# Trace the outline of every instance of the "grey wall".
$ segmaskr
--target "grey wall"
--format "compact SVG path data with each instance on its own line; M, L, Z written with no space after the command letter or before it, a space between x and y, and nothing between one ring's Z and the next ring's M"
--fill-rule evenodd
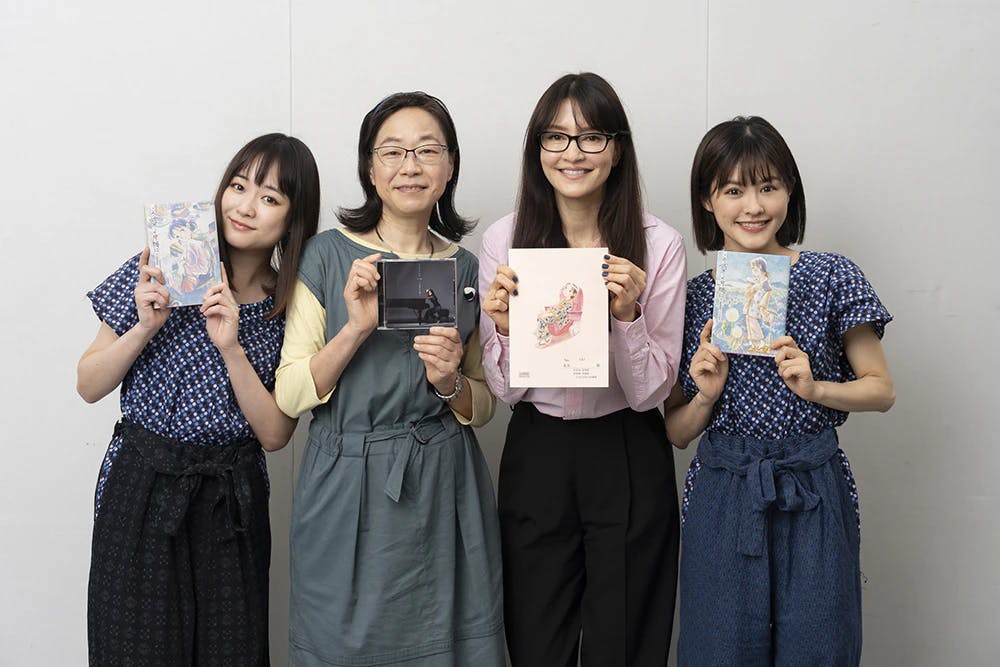
M806 248L841 251L860 263L897 319L887 331L886 349L897 386L897 406L887 415L854 415L840 434L854 466L862 501L866 665L1000 664L996 616L1000 608L1000 503L991 482L1000 474L1000 457L991 435L1000 428L992 382L998 371L991 344L1000 316L989 252L999 247L995 219L999 48L986 30L1000 18L996 4L976 1L774 2L577 3L572 11L516 0L488 9L457 1L347 3L177 0L158 9L128 3L8 0L0 6L0 180L6 187L0 278L7 285L0 348L7 352L0 388L6 475L0 487L0 663L15 665L82 664L86 640L85 604L94 481L118 410L116 396L89 407L74 394L76 361L98 328L84 293L142 245L141 205L148 201L211 196L224 165L243 141L267 131L293 132L314 148L324 180L324 226L332 226L334 206L359 202L354 146L361 117L381 96L400 89L424 89L445 99L457 121L463 154L459 209L487 225L513 208L523 131L534 102L551 80L568 71L595 70L613 82L630 112L650 209L690 238L686 185L693 149L708 126L739 113L764 114L784 133L800 164L810 209ZM275 539L271 612L274 664L284 664L287 603L287 523L294 470L305 439L301 427L291 446L270 458ZM494 473L500 456L507 409L479 434ZM689 243L689 268L694 274L709 264ZM677 453L679 478L693 452ZM478 232L465 245L478 249Z

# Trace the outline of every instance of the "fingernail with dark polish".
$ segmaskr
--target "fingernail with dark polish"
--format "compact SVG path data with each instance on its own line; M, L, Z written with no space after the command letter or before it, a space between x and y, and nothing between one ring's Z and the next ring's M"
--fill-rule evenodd
M601 273L603 277L607 277L609 272L605 271Z
M604 263L603 265L602 263L602 269L609 269L608 264Z
M518 278L515 274L512 279L514 283L516 283L518 282Z
M609 260L611 258L610 255L607 254L603 256L605 260Z
M514 289L516 290L513 290L512 295L517 296L518 294L518 290Z

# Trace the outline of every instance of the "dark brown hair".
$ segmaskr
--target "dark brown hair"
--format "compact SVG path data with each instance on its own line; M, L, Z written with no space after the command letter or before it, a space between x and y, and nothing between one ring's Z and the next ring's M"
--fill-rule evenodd
M274 306L266 318L272 318L283 313L297 278L298 267L305 241L315 234L318 227L320 203L320 184L318 170L312 153L304 143L296 138L277 133L256 137L239 150L227 166L216 193L215 206L221 260L225 263L227 271L234 271L229 262L230 248L224 237L224 224L221 206L223 196L236 174L254 166L255 173L246 175L258 185L262 184L272 166L276 167L278 175L278 188L289 200L286 232L277 244L280 265L274 286L264 286L274 298Z
M358 152L358 173L361 186L365 195L365 203L356 208L340 208L337 214L339 221L350 230L359 233L367 232L377 225L382 215L382 202L369 176L373 157L372 151L377 134L384 122L394 113L405 108L419 108L431 114L439 124L453 162L453 172L435 208L431 213L429 225L432 230L450 240L458 242L475 227L475 221L464 218L457 213L454 202L454 193L458 182L460 169L460 153L455 125L445 105L437 98L421 91L396 93L384 98L363 118L359 135Z
M790 197L786 219L775 238L782 247L803 242L806 221L806 206L802 181L794 158L783 138L769 122L759 116L740 117L718 124L706 133L695 154L691 174L691 205L694 233L698 249L703 252L724 248L724 236L712 212L704 208L704 204L733 173L738 170L740 184L744 186L780 177L789 191Z
M645 238L643 228L643 209L637 162L627 117L622 103L614 90L606 80L594 73L566 74L553 83L541 96L531 116L525 136L521 178L512 243L513 247L567 247L553 189L543 172L540 157L540 133L550 126L564 100L571 100L575 112L582 116L577 122L606 133L618 133L614 140L618 161L609 174L598 216L598 228L611 253L628 259L642 269L645 265Z

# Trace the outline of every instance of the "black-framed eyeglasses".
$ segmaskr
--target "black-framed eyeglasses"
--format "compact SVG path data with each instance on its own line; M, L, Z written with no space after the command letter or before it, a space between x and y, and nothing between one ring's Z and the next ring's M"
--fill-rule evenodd
M409 153L413 153L415 159L418 163L429 166L439 164L449 151L447 145L431 143L418 146L412 149L407 149L397 146L383 146L376 148L372 151L386 167L400 167Z
M575 141L581 152L593 154L602 152L607 148L609 141L619 135L624 135L628 132L603 133L597 132L590 132L578 135L569 135L564 133L551 131L543 131L538 134L538 138L541 148L548 152L563 152L568 149L570 142Z

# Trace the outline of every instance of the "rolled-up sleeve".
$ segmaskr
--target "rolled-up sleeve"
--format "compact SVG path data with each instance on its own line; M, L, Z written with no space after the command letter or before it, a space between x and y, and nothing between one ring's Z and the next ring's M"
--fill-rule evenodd
M462 364L462 372L468 383L472 399L472 415L468 419L453 409L453 413L459 422L465 425L476 426L483 426L492 419L495 409L495 399L486 382L483 370L482 357L478 331L474 331L465 346Z
M638 412L654 408L664 401L677 379L683 332L686 291L686 254L681 236L663 222L647 231L647 283L644 300L639 299L640 311L634 322L623 322L612 318L611 347L614 358L616 375L629 406Z
M275 399L281 411L293 418L328 401L334 390L321 397L317 395L315 383L310 368L310 360L326 343L326 333L325 329L326 315L325 309L310 289L300 279L295 286L286 311L285 335L275 381Z

